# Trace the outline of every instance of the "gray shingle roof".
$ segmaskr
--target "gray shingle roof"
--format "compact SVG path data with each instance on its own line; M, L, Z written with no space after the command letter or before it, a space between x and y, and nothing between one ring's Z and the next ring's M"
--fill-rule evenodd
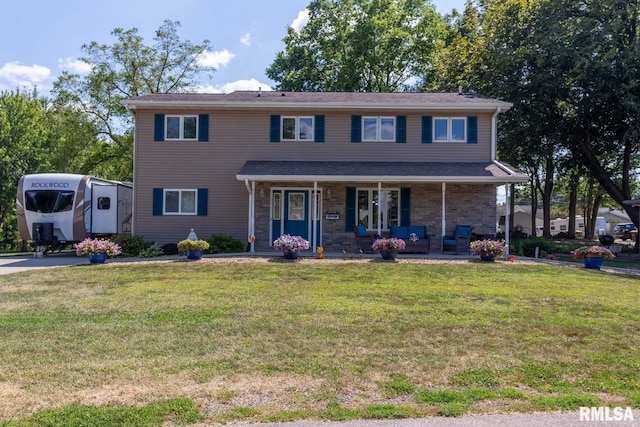
M307 92L238 91L227 94L152 94L131 98L121 102L133 108L157 106L162 105L186 105L201 106L207 104L213 106L220 105L253 106L258 107L262 105L269 106L275 105L339 106L349 107L358 106L382 106L403 108L412 107L435 107L442 106L464 108L494 108L499 107L503 110L509 109L511 104L495 99L476 94L440 93L416 93L412 92L392 93L348 92Z
M486 182L498 183L511 182L527 182L527 175L508 167L502 167L496 163L416 162L359 162L337 161L247 161L235 177L240 180L246 179L268 181L345 181L368 182L386 181L401 182L467 182L471 183Z

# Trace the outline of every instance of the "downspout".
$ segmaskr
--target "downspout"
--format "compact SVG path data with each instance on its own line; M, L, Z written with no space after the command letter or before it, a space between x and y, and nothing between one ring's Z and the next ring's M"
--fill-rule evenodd
M491 161L495 161L497 156L497 117L500 112L502 107L498 106L492 116L491 127Z
M245 178L245 185L247 189L249 196L249 201L248 224L248 233L250 244L250 252L254 252L254 243L251 238L254 234L254 215L255 209L254 205L255 195L255 181L252 181L251 185L249 184L249 180Z
M312 232L312 249L315 254L317 245L317 221L318 223L317 210L318 212L317 205L318 200L317 191L318 193L317 181L314 181L313 199L313 203L312 226L313 227Z

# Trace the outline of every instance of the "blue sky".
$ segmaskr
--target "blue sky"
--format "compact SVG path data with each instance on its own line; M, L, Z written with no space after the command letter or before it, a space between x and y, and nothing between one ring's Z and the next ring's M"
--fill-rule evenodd
M81 54L81 45L92 41L110 45L115 41L110 32L117 27L128 29L137 27L146 44L151 44L154 32L165 19L180 21L179 36L196 44L208 38L214 48L206 57L218 70L209 80L203 82L202 92L230 92L234 90L267 90L273 83L266 76L264 71L272 62L277 52L283 50L287 26L303 25L308 0L182 0L178 2L162 0L112 0L104 1L82 0L6 0L1 8L3 17L0 27L0 91L37 87L40 94L47 94L53 83L63 70L82 72L83 68L77 59ZM454 8L463 11L465 0L433 0L439 13L448 13Z

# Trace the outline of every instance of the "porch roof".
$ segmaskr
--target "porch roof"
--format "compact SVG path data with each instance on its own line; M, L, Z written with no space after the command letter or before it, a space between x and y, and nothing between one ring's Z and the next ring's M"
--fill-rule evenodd
M499 185L506 183L519 183L528 181L529 177L525 174L501 162L393 162L321 161L247 161L235 177L239 180L281 182L287 181L304 182L392 182L415 183L491 183Z

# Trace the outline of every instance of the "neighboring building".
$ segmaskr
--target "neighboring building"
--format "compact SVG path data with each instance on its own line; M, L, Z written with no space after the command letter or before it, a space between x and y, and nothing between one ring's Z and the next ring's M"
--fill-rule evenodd
M536 235L542 235L543 219L543 214L542 209L536 209L536 232L533 232L531 226L531 211L532 209L530 205L515 205L514 210L513 217L510 218L510 226L512 230L520 228L522 232L529 236ZM508 204L499 206L497 211L498 218L497 220L500 233L501 232L504 234L507 210L509 206Z
M471 225L476 234L496 235L496 187L505 184L527 182L528 176L496 160L497 116L510 108L511 104L477 95L450 93L320 93L298 92L235 92L230 94L155 94L124 100L123 104L135 115L134 206L133 233L159 243L176 242L186 237L192 227L202 239L214 234L230 235L242 241L254 234L256 250L268 250L273 240L283 233L301 235L310 241L313 249L322 245L327 251L346 250L355 246L354 225L363 224L372 232L384 231L395 225L425 225L432 238L431 251L440 252L442 235L451 234L457 224Z

